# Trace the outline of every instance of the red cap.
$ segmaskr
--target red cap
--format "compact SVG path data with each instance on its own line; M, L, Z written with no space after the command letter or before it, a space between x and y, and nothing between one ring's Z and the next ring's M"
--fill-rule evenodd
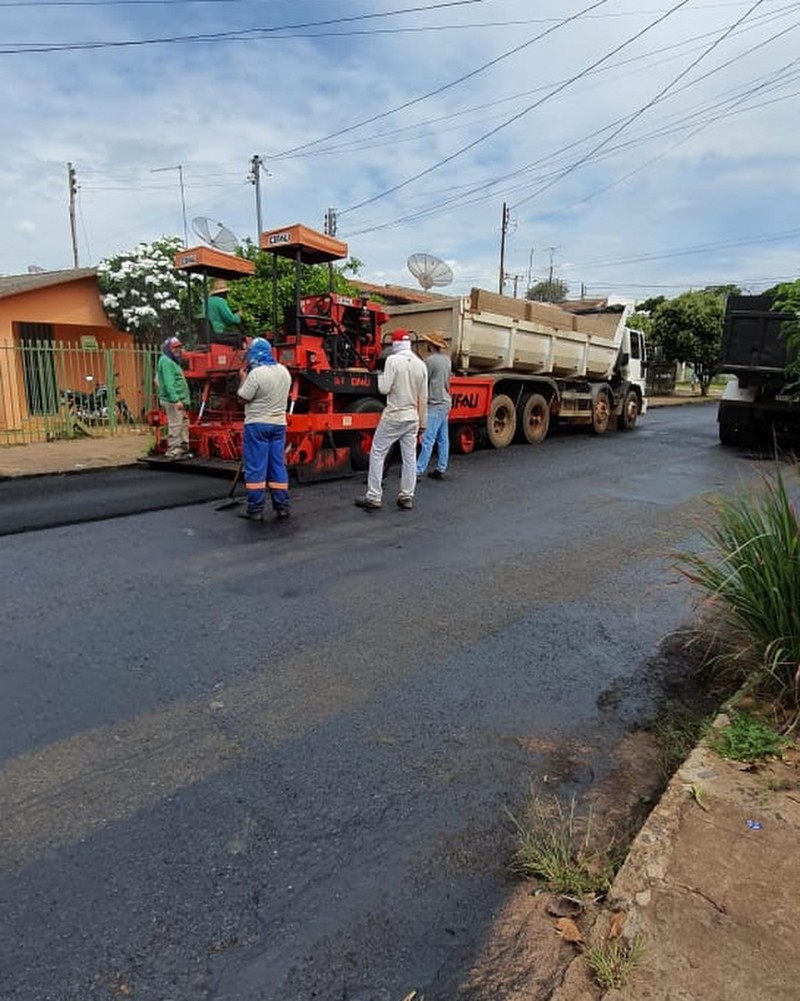
M392 343L401 341L406 340L410 341L411 339L409 331L405 329L398 329L393 332L392 337Z

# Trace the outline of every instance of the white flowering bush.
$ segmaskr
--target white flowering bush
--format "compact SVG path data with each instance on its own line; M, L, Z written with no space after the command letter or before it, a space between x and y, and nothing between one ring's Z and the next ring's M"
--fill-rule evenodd
M157 343L170 336L177 335L184 338L189 334L186 307L188 293L186 275L174 268L173 263L176 254L184 248L180 238L166 236L149 243L140 243L132 250L101 261L98 267L98 280L103 306L108 317L117 328L132 333L138 343ZM202 277L193 275L192 287L202 286ZM192 298L200 295L199 288Z

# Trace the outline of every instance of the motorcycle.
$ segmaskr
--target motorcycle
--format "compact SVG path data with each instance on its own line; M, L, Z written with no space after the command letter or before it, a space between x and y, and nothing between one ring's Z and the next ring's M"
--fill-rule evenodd
M99 384L90 391L66 390L61 393L62 400L70 413L80 420L90 424L107 423L110 417L110 394L108 384ZM135 423L135 417L124 399L119 398L119 390L117 386L115 394L115 405L117 420L131 424ZM87 374L84 378L91 388L94 382L94 375Z

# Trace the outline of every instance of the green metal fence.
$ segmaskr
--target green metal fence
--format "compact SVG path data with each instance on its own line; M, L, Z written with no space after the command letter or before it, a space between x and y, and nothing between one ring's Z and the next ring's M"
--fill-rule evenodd
M0 344L0 444L21 444L75 437L113 434L146 424L148 413L156 403L154 378L158 352L156 348L127 345L106 347L97 345L93 337L83 338L80 344L46 338L25 340L20 344Z

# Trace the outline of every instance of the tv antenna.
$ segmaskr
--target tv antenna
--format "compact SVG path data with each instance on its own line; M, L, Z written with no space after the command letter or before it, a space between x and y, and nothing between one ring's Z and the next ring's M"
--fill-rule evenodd
M426 253L414 253L407 259L407 268L418 281L421 287L427 291L434 286L442 286L450 284L453 280L453 274L451 269L442 259Z
M192 227L195 233L205 243L214 248L227 253L233 253L239 244L239 240L234 233L220 222L216 222L210 218L198 216L192 219Z

